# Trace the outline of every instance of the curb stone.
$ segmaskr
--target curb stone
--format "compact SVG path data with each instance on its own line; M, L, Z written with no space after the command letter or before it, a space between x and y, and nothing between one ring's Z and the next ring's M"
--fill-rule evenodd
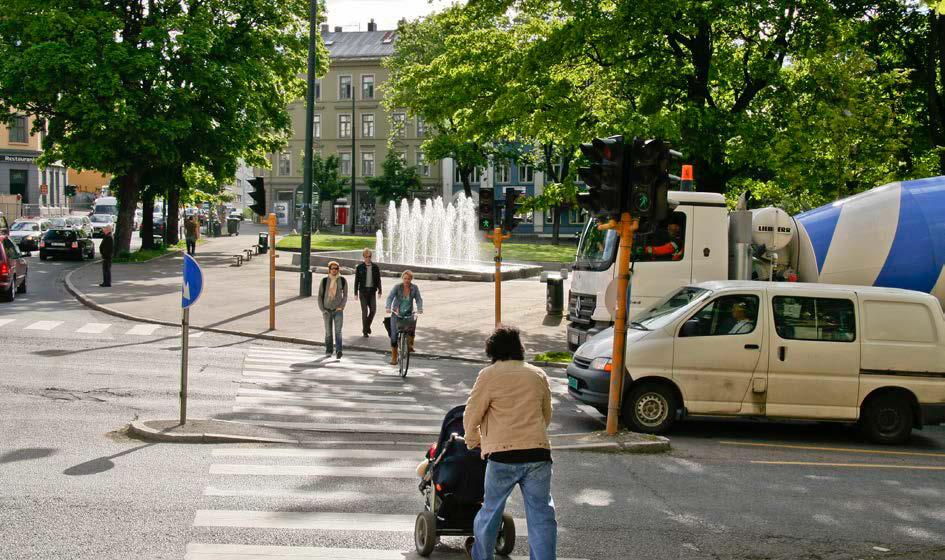
M300 444L298 439L287 439L207 433L169 433L147 426L145 422L140 420L135 420L129 424L129 432L145 440L173 443L279 443Z

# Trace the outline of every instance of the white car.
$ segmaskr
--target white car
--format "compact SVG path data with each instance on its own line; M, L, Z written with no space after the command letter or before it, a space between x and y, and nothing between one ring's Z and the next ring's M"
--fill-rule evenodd
M104 227L109 227L114 228L114 224L112 216L107 214L94 214L91 218L91 222L93 230L93 234L92 237L103 237Z
M30 252L39 249L39 243L43 235L51 226L49 220L17 220L10 228L9 238L22 252Z

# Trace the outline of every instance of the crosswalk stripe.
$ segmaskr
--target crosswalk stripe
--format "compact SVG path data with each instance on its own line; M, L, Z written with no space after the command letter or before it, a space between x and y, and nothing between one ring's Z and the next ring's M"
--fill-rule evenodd
M442 419L442 415L438 414L406 413L388 412L390 411L373 412L326 410L312 410L299 413L284 411L270 407L256 407L234 406L233 413L276 415L283 417L293 417L302 420L313 418L332 418L345 419L354 418L366 420L371 419L382 420L427 420L435 422Z
M296 448L226 448L224 449L214 449L211 454L216 457L277 457L281 458L292 457L298 457L322 459L375 459L379 460L414 459L419 460L418 451L379 450L369 449L318 449Z
M300 363L293 366L285 365L276 365L259 362L261 363L244 363L244 370L248 371L289 374L308 374L317 373L323 375L343 376L345 378L373 378L391 382L404 382L401 378L395 377L390 373L386 365L382 367L377 364L370 366L363 366L353 363L350 368L342 362L333 362L322 364L304 364Z
M267 511L252 510L197 510L195 517L194 527L231 527L254 528L297 529L336 531L381 532L394 532L413 533L416 514L384 514L362 513ZM526 521L515 517L516 533L527 534Z
M76 330L77 333L100 334L104 332L109 328L110 328L111 324L95 323L87 323L80 328Z
M325 489L299 490L284 488L266 488L258 489L236 488L218 488L213 486L205 488L203 495L210 497L234 497L272 499L300 499L312 502L317 501L322 507L331 504L346 504L361 500L370 500L373 495L366 492L338 490L334 491Z
M148 324L141 324L135 326L129 330L126 334L136 336L146 336L151 335L161 327L160 325Z
M243 375L245 377L292 381L329 382L342 382L352 384L372 384L376 383L384 385L384 389L388 390L395 389L403 384L403 381L399 379L391 381L388 379L353 375L349 375L326 373L286 373L246 370L244 368Z
M38 321L25 327L25 330L34 330L49 331L54 329L64 323L61 321Z
M385 394L395 393L401 396L418 394L414 387L410 386L394 387L360 383L356 385L346 384L329 380L324 382L318 381L307 381L303 380L293 382L294 391L287 391L296 394L310 394L318 396L322 392L334 394L351 393L355 394L375 392ZM251 377L241 379L240 383L246 386L243 390L249 390L249 386L255 386L266 387L270 386L285 387L285 381L277 378L259 378ZM259 393L271 393L280 389L258 388Z
M425 413L436 418L442 418L444 411L422 405L402 404L397 404L393 407L367 407L362 403L355 403L340 402L324 405L315 405L304 403L268 403L268 406L252 405L235 405L233 411L250 412L243 409L257 408L282 414L306 414L313 411L348 412L356 412L366 415L381 415L388 412L409 413Z
M250 393L241 390L236 397L236 403L247 403L252 402L270 404L278 404L290 401L294 403L301 401L310 404L329 404L342 402L339 399L352 403L384 403L388 402L415 403L416 399L411 396L396 396L348 393L343 395L327 394L320 397L311 397L304 393L288 391L271 391L267 393Z
M212 544L192 543L187 545L185 560L269 560L289 558L299 560L423 560L416 552L406 552L399 550L328 548L305 546ZM435 557L458 559L466 557L461 552L447 553L437 552ZM509 560L528 560L528 556L511 556ZM559 558L559 560L583 560L581 559Z
M215 464L210 466L210 475L272 476L317 476L347 478L386 478L409 479L417 478L415 466L393 467L348 466L297 465L242 464Z
M0 327L1 327L8 324L13 322L15 320L13 319L0 319Z
M375 434L382 433L412 434L419 435L438 435L440 430L439 425L429 425L362 423L314 423L244 420L242 422L260 426L281 429L322 432L369 433Z

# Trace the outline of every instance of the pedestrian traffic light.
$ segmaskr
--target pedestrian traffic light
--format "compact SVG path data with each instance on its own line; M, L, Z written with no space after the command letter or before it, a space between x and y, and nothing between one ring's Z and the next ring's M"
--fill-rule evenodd
M588 190L578 194L578 204L593 216L602 219L619 216L626 206L627 194L628 162L625 152L623 136L618 135L605 138L594 138L591 143L580 144L580 148L584 156L591 164L587 167L578 168L579 178L587 185Z
M505 231L510 232L514 230L523 220L521 218L517 218L516 215L520 206L517 202L519 195L518 191L514 187L505 188L504 222L504 227Z
M495 209L494 190L491 188L480 188L479 193L479 229L490 231L495 228Z
M668 171L669 162L672 157L680 157L679 153L669 149L669 143L659 139L641 140L635 138L631 150L632 156L629 205L627 209L633 217L640 220L642 232L648 230L658 222L668 217L670 211L668 197L670 178Z
M248 181L253 190L250 194L250 196L254 202L250 207L254 213L260 216L266 216L266 196L264 184L264 179L261 177L255 177Z

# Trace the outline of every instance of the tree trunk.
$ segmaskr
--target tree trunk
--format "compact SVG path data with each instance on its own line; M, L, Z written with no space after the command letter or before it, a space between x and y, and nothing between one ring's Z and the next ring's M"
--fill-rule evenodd
M141 246L142 250L150 250L154 248L154 223L153 219L154 195L147 191L142 198L143 213L142 222L140 229Z
M165 241L168 246L175 245L179 242L179 219L180 191L181 187L178 185L174 185L168 188L167 197L167 214L165 226Z
M560 227L561 223L562 205L556 205L553 210L553 229L552 244L556 246L559 245Z
M117 231L115 236L116 248L116 255L130 252L130 247L133 231L134 216L140 188L140 175L136 172L132 172L119 178L118 183L118 222L116 227Z
M459 166L460 175L464 190L465 196L472 198L471 184L471 181L470 181L472 169L468 166Z

